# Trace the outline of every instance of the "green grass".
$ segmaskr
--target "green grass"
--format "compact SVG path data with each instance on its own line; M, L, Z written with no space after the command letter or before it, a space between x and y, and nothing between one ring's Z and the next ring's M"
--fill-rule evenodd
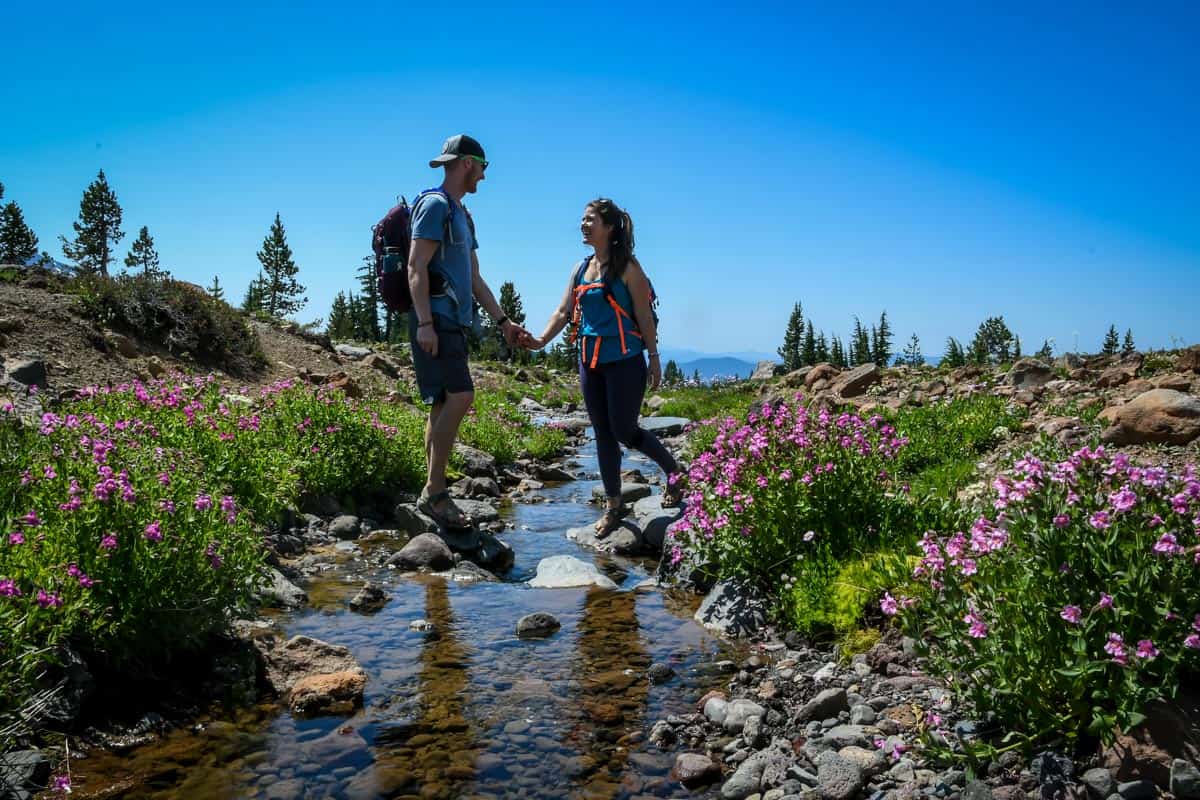
M731 416L743 418L757 400L757 385L747 382L738 382L712 387L683 387L667 389L660 389L657 393L668 402L657 411L658 416L676 416L698 421L719 417Z

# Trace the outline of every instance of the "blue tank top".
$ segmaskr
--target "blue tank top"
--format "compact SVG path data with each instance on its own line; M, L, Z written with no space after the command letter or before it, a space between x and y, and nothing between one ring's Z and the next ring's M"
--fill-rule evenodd
M602 278L591 282L584 278L591 256L576 265L574 284L580 312L578 337L581 359L588 365L612 362L639 355L645 348L633 314L633 300L624 280L610 281L608 285L612 299L620 310L614 307L604 289Z

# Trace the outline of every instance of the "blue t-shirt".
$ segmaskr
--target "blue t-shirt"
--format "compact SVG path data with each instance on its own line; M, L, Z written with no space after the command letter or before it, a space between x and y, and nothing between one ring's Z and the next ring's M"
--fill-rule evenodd
M602 287L597 286L582 293L579 299L581 315L579 333L580 353L584 362L590 364L596 355L595 348L600 348L596 363L607 363L638 355L644 350L643 340L632 332L638 330L633 314L634 303L623 278L609 282L613 298L628 316L621 318L619 327L617 314L608 301ZM584 278L586 260L575 267L577 277L576 286L593 283L601 283L600 279L590 281ZM624 349L621 340L621 326L624 330Z
M459 205L454 211L448 237L445 221L450 209L448 198L438 193L430 193L421 197L414 210L411 226L413 238L438 241L442 243L429 264L429 271L441 274L446 280L446 293L430 297L431 312L469 329L473 323L474 313L471 254L478 246L465 210Z

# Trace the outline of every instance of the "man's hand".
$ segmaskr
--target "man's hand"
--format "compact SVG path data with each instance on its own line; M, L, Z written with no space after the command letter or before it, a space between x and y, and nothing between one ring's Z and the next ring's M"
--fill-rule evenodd
M525 342L532 336L524 327L509 321L503 325L502 332L507 343L510 347L519 346L525 347Z
M647 377L647 385L650 390L654 390L658 388L661 383L662 375L660 360L657 356L649 358L649 365Z
M438 348L438 338L437 333L433 324L426 324L424 325L419 325L417 331L417 342L420 347L433 358L437 358Z

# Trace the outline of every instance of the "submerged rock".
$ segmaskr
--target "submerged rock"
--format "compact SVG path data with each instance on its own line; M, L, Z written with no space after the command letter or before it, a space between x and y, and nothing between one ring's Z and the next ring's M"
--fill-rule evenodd
M544 612L536 612L520 617L516 625L516 632L519 637L528 638L543 638L552 634L561 628L561 624L558 619L551 614Z

